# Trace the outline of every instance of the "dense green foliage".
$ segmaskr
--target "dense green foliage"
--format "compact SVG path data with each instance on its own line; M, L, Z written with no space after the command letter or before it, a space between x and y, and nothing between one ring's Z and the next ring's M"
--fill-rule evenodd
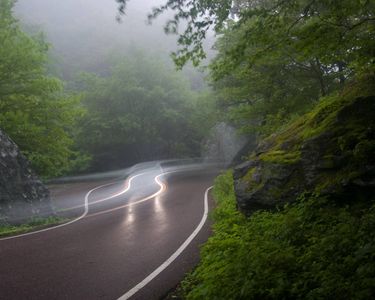
M62 82L58 79L47 74L47 56L48 46L42 36L31 37L22 31L18 22L12 15L13 0L0 0L0 126L19 146L24 154L28 157L37 173L44 176L56 176L71 168L77 154L72 150L73 142L71 132L76 120L83 113L79 106L79 97L72 95L67 95L64 91Z
M375 205L369 201L367 206L349 206L341 207L320 197L303 197L295 204L287 206L276 212L258 212L247 219L236 210L232 174L228 172L215 180L214 195L218 205L214 212L214 234L203 248L201 262L197 269L184 281L184 287L187 293L187 299L368 299L375 293L375 266L374 262L375 244L374 226L375 214Z
M349 0L342 1L308 0L288 1L270 0L252 1L248 0L196 1L169 0L163 5L153 10L150 20L170 9L175 12L175 16L166 25L166 32L180 34L178 42L181 47L173 56L177 65L182 66L191 59L196 65L204 57L203 42L210 28L213 28L219 37L216 46L218 54L210 65L212 82L217 94L221 110L227 112L227 118L245 132L255 132L265 135L270 134L299 115L309 110L320 97L341 89L347 81L359 74L374 71L375 27L375 1ZM185 31L177 30L186 24Z
M87 109L88 113L80 124L80 133L78 137L79 147L85 150L93 156L92 168L99 169L114 168L128 165L141 161L175 157L192 157L200 155L202 138L210 127L212 118L209 97L203 93L198 94L191 91L189 84L182 75L167 67L165 61L140 53L129 53L127 57L116 59L116 65L112 69L109 76L102 77L92 74L84 74L81 78L85 92L83 103Z
M373 71L374 44L374 4L369 1L261 1L247 5L247 0L237 4L237 10L240 18L238 22L228 21L217 44L219 54L211 65L212 74L222 107L228 111L230 119L245 131L255 131L265 135L270 134L295 117L309 110L321 97L343 88L344 84L360 73Z
M175 55L176 61L181 66L189 60L198 62L204 55L202 44L209 29L213 28L217 33L231 24L231 20L235 20L235 29L244 29L241 39L231 45L227 52L232 52L231 65L237 65L244 57L249 62L260 56L268 56L270 52L278 51L286 47L298 50L300 57L322 59L323 63L344 62L355 60L369 66L369 59L373 60L374 38L374 13L375 5L373 1L354 0L334 1L317 0L313 1L307 0L280 1L276 0L261 0L257 1L249 0L222 0L218 1L210 0L191 1L187 0L168 0L162 5L154 9L149 17L151 20L169 9L175 12L174 18L169 21L165 27L166 32L180 34L178 42L181 48ZM187 23L185 31L179 32L179 26L182 20ZM127 0L117 0L117 2L126 4Z

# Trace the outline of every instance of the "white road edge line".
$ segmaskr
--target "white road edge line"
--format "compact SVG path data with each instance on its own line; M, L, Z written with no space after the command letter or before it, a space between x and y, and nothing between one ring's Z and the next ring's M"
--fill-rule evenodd
M89 203L88 200L91 193L101 188L111 185L115 184L117 181L101 185L94 188L89 191L85 196L85 201L84 205L85 209L82 215L71 221L56 226L50 227L43 229L26 233L8 237L0 238L0 241L8 240L13 239L19 238L44 232L70 225L82 219L87 216L89 209L89 205L108 200L121 195L128 191L130 188L132 180L139 176L146 174L144 173L140 173L129 178L127 186L124 190L116 194L106 198Z
M163 263L143 280L119 298L116 300L127 300L144 287L156 277L172 263L187 247L197 235L200 231L204 225L206 221L208 213L208 192L212 189L213 185L212 187L207 188L204 195L204 212L202 218L200 222L193 232L175 252Z
M155 193L151 195L133 202L123 205L110 209L91 214L86 216L86 218L92 217L112 212L117 210L136 205L154 198L159 195L165 191L167 187L166 186L161 180L160 182L160 177L171 173L173 172L168 172L160 174L154 178L155 182L160 186L160 189Z

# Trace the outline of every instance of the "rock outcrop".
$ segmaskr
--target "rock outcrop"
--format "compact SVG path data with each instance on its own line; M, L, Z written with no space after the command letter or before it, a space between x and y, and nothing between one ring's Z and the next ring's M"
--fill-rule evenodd
M236 167L234 175L238 208L247 215L259 209L271 209L296 200L303 193L318 194L339 201L352 201L369 198L375 195L375 98L373 89L375 85L374 78L372 77L352 86L347 90L336 96L324 99L313 111L299 119L284 131L266 139L259 144L250 161L244 163Z
M16 144L5 134L0 129L0 222L16 223L20 223L34 217L51 215L53 212L51 206L50 198L48 190L32 171L26 158L21 153Z

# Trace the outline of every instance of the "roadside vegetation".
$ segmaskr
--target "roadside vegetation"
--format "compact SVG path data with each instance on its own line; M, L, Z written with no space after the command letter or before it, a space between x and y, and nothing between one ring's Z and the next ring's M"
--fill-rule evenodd
M3 237L11 236L21 234L38 230L57 225L64 223L68 220L60 217L51 217L53 216L45 218L39 217L33 218L29 221L19 225L13 225L4 223L0 223L0 238Z
M197 64L206 56L201 45L210 27L219 35L215 47L218 52L209 65L210 79L220 113L243 133L256 133L259 147L247 156L248 167L236 172L236 195L233 188L233 178L230 172L217 178L214 190L217 207L214 212L214 234L203 247L201 264L183 282L184 297L188 299L370 299L375 293L375 274L374 255L375 251L373 182L374 178L374 109L375 5L373 1L350 0L338 1L310 0L294 1L263 0L259 1L182 1L172 0L154 10L151 19L168 10L174 10L175 18L165 26L167 32L175 32L181 19L185 20L187 27L180 35L179 49L174 56L175 63L181 67L190 60Z
M374 261L375 245L374 223L375 217L375 203L371 202L343 206L316 195L301 195L294 204L287 205L272 212L260 211L247 218L237 210L231 170L216 179L213 193L217 206L213 214L215 223L213 227L214 234L203 247L201 254L201 264L182 282L186 299L370 299L375 291L375 265Z

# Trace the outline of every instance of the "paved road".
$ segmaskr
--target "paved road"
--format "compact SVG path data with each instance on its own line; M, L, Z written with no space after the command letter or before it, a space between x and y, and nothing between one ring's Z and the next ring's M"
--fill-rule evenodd
M136 175L130 183L123 180L111 184L92 182L54 187L55 206L59 209L74 208L63 211L64 214L84 217L69 225L39 233L8 240L0 240L0 299L66 299L73 300L118 299L142 281L172 256L193 232L201 221L204 210L204 195L207 188L212 185L215 172L205 172L201 170L177 172L158 177L159 183L154 179L161 172L156 170ZM198 234L181 254L159 274L133 295L130 299L160 299L182 279L185 273L197 263L199 255L199 247L207 238L210 231L207 220ZM85 197L90 190L87 200L88 207L84 206ZM95 190L91 190L101 184L109 184Z

